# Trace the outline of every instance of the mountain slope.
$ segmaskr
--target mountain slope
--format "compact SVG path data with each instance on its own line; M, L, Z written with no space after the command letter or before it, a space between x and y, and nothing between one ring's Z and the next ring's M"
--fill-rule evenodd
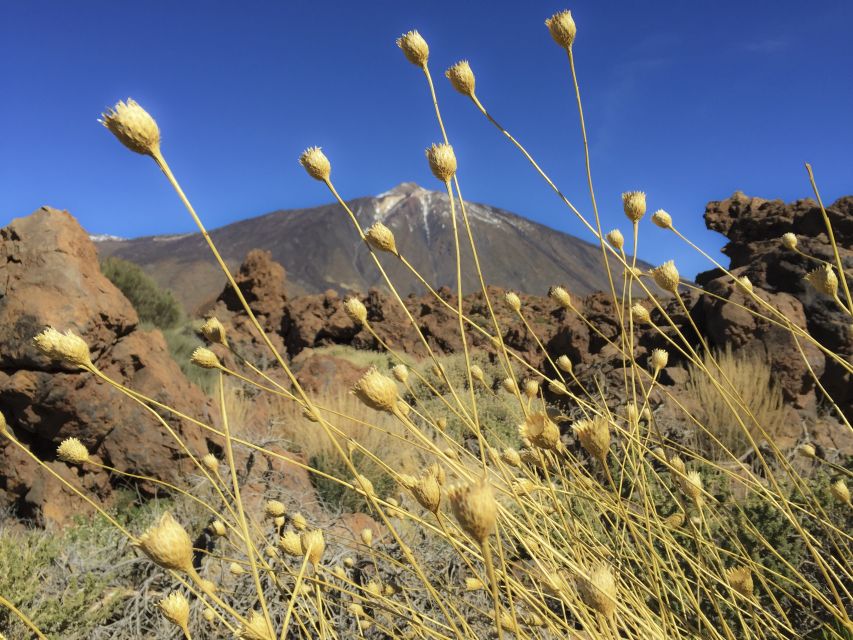
M218 228L210 233L228 265L235 269L250 249L268 249L286 269L290 295L328 290L361 290L384 285L380 274L343 209L337 203L309 209L278 211ZM579 295L608 288L599 247L505 211L482 204L465 203L486 282L524 292L543 294L551 284L561 284ZM404 183L379 196L354 199L349 204L364 229L380 220L394 232L398 249L432 286L450 285L455 289L455 252L449 202L446 194L426 190L412 183ZM160 284L172 290L189 310L195 310L220 292L225 282L200 234L173 236L154 236L128 240L106 239L96 242L102 257L114 255L138 264ZM395 257L383 254L382 263L401 294L424 291L416 278ZM463 288L469 292L480 288L463 224L459 218L463 261Z

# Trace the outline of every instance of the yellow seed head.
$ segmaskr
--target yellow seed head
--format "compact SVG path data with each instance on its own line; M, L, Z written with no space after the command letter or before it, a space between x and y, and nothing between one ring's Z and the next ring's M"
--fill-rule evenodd
M437 478L432 473L427 473L420 477L411 489L412 493L418 502L426 509L437 514L441 500L441 489Z
M220 344L227 347L228 343L226 336L226 332L224 327L216 317L211 317L205 321L200 330L203 336L210 342L216 344Z
M638 191L627 192L622 194L623 209L625 214L632 223L637 223L642 218L646 211L646 196L644 192Z
M330 161L322 151L320 147L309 147L300 155L299 162L310 176L317 180L325 182L329 180L331 171Z
M224 523L220 520L215 520L210 523L208 529L215 535L219 537L224 537L228 534Z
M158 605L162 612L165 618L186 632L187 632L189 616L189 603L184 595L178 592L171 592L167 597L159 601Z
M214 369L220 367L220 363L218 358L214 352L204 347L197 347L193 352L190 359L191 363L199 367L207 369Z
M561 381L553 380L549 382L548 388L551 392L558 395L569 395L569 391Z
M301 513L297 513L292 516L291 521L295 529L299 531L303 531L307 529L308 525L306 518Z
M71 437L63 440L57 449L57 456L60 460L72 464L81 465L85 463L89 460L89 452L79 439Z
M744 275L736 279L737 286L747 293L747 294L751 294L753 291L753 286L751 282L748 277Z
M660 288L673 293L677 292L679 281L679 273L674 263L674 261L670 260L651 270L651 274L655 282Z
M494 530L497 516L497 507L492 491L491 486L483 481L472 484L457 485L449 489L448 494L452 510L461 528L478 542L483 543Z
M781 243L783 247L789 250L794 250L798 244L798 240L796 235L792 232L788 232L783 234L781 238Z
M362 543L369 547L372 546L373 540L373 533L372 529L368 528L363 528L360 532L360 538Z
M203 611L202 616L206 622L212 623L215 619L216 615L214 610L208 607Z
M603 464L609 451L611 438L610 435L609 424L606 418L598 416L589 419L585 418L579 420L573 425L573 429L581 445L588 454L602 462Z
M617 229L613 229L605 235L606 239L611 246L617 250L621 250L624 245L624 237L622 233Z
M364 304L357 297L350 297L345 300L344 305L344 310L356 326L367 325L367 310Z
M182 571L190 573L194 571L192 563L193 550L191 539L185 530L173 517L170 512L165 512L159 521L142 534L135 544L155 563L163 568Z
M85 368L92 365L91 357L88 346L83 339L69 330L62 334L52 327L48 327L34 338L34 344L41 353L53 360L64 361L82 368Z
M560 46L566 49L570 49L575 39L577 31L576 25L569 10L565 10L556 13L546 20L545 23L554 41Z
M202 464L208 471L210 473L214 475L218 475L219 471L219 462L215 455L211 453L207 453L199 460Z
M484 589L484 584L480 579L469 577L465 577L465 591L478 591Z
M393 232L386 226L380 222L377 222L369 228L365 234L367 241L375 250L393 253L394 254L398 253Z
M408 368L403 364L398 364L392 368L392 374L400 383L404 384L407 382L409 375Z
M672 217L667 212L662 209L658 209L652 216L652 222L657 226L663 229L670 229L672 226Z
M527 416L524 423L519 426L519 433L520 437L525 438L534 446L542 449L553 450L557 448L560 443L560 432L558 426L544 413L535 413Z
M686 476L681 478L680 484L683 492L697 507L701 507L704 501L703 496L703 484L701 474L697 471L689 471Z
M521 458L517 450L513 448L505 448L501 454L501 460L508 465L514 467L521 467Z
M5 435L8 431L8 424L6 420L5 415L0 411L0 436Z
M751 571L747 566L731 567L726 570L726 579L729 584L735 591L748 598L752 596L754 586Z
M615 579L609 567L603 563L591 569L588 576L582 576L577 580L578 591L582 600L587 606L608 617L615 613L617 593L617 587Z
M844 479L840 479L830 485L830 492L837 501L843 504L850 504L851 498L851 493Z
M473 379L478 381L483 384L485 384L485 380L484 373L482 369L479 365L473 364L470 368L471 376Z
M672 528L677 528L681 527L684 523L685 517L683 512L676 512L664 519L664 524Z
M675 471L677 479L686 474L686 467L684 462L679 455L675 455L670 458L669 463L672 470Z
M638 324L651 324L651 319L650 314L648 309L639 303L635 303L631 309L631 313L633 321Z
M357 474L354 479L353 484L356 489L360 489L366 495L371 496L375 495L374 487L370 479L365 476L361 474Z
M358 603L350 603L347 608L348 612L352 615L358 617L365 617L365 611L362 605Z
M303 532L300 539L303 553L308 559L309 562L316 567L320 562L326 547L324 536L322 530L317 529Z
M264 616L258 612L253 610L249 614L246 620L239 631L238 636L241 640L275 640L275 639L265 620Z
M420 67L425 67L427 63L429 55L429 48L427 43L417 30L413 30L404 34L396 40L396 44L403 52L406 58L413 64Z
M802 443L798 448L798 452L805 457L812 459L816 458L816 448L810 443Z
M436 426L439 430L443 432L446 430L447 426L447 419L444 417L439 417L436 421Z
M533 379L527 379L524 383L524 395L531 399L536 397L538 395L540 386L538 381Z
M650 358L650 362L654 371L656 372L666 367L668 363L668 352L663 349L653 349Z
M518 388L517 383L513 379L508 377L503 380L501 384L502 388L508 393L513 394L513 395L518 394Z
M134 152L154 157L159 154L160 144L160 132L155 120L137 103L129 97L126 102L120 101L112 108L103 113L99 122L104 126L123 144Z
M521 302L519 297L515 292L510 291L505 294L505 301L510 308L517 313L519 313L521 308Z
M302 549L300 535L294 531L288 531L279 538L279 545L285 553L291 556L298 557L302 556Z
M268 500L264 506L264 514L266 518L272 519L284 516L286 512L285 504L278 500Z
M426 155L432 172L435 177L442 182L447 183L452 179L457 169L457 162L454 151L451 145L443 143L431 145L426 151Z
M229 566L229 571L232 575L237 576L243 575L245 572L243 566L236 562L231 562Z
M397 409L398 399L398 390L394 381L380 373L374 366L355 385L352 390L355 396L369 407L378 411L392 413Z
M549 297L553 299L558 305L566 309L572 308L572 300L570 295L562 286L552 286L548 293Z
M804 278L815 290L826 295L833 297L837 296L838 284L838 279L833 269L830 265L826 264L808 273Z
M458 62L446 70L445 75L449 80L454 88L460 93L467 96L472 97L475 91L475 77L467 60L463 60Z
M427 473L428 473L434 476L440 485L444 485L446 481L446 474L444 468L437 462L430 465L427 469Z
M567 355L562 355L557 358L556 363L557 367L561 370L566 373L571 373L573 369L573 366L571 361Z

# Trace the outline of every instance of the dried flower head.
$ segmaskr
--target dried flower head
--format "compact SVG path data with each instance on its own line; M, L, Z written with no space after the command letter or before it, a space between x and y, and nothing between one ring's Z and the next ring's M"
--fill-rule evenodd
M375 250L387 252L397 255L398 253L393 232L386 226L380 222L377 222L367 230L365 236L367 241Z
M92 366L91 356L88 346L82 338L69 330L62 334L52 327L47 327L33 339L37 349L44 355L53 360L64 361L82 368Z
M546 19L545 24L555 42L560 46L566 49L570 49L575 39L577 31L576 25L569 10L566 10L553 14L550 18Z
M677 511L665 518L663 522L667 526L673 528L677 528L681 527L684 523L685 517L683 512Z
M208 527L211 533L219 537L226 537L227 533L226 527L222 521L217 519L212 521Z
M566 373L571 373L573 369L572 363L570 359L567 355L562 355L557 358L556 363L557 367L561 370Z
M300 155L299 162L310 176L320 181L326 182L330 179L331 167L330 162L320 147L309 147Z
M572 308L572 300L570 295L562 286L553 286L549 289L548 296L551 298L560 306L566 309Z
M511 309L517 313L519 313L521 308L521 302L519 296L515 293L511 291L506 292L504 297L507 304Z
M697 471L689 471L685 477L680 478L680 482L681 488L684 493L697 507L701 507L704 503L703 492L703 484L701 474Z
M621 250L624 245L624 237L620 230L614 229L606 234L606 239L611 246L617 250Z
M592 609L608 617L614 613L616 608L617 588L615 579L609 566L605 564L600 564L589 571L588 576L580 576L577 581L578 592L583 602Z
M514 395L518 394L519 390L516 382L514 379L507 377L501 382L501 386L506 392Z
M456 91L466 96L473 97L475 90L475 77L467 60L461 60L446 70L445 75L449 80Z
M651 274L656 284L663 289L673 293L677 292L679 281L679 273L674 263L674 261L670 260L651 270Z
M206 622L212 623L215 620L216 614L214 610L208 607L203 611L202 616Z
M668 363L668 352L663 349L653 349L650 356L650 362L654 371L657 372L666 367Z
M610 447L610 432L608 420L600 416L596 416L592 418L584 418L579 420L574 423L573 428L575 434L584 450L589 454L604 464L608 452Z
M652 216L652 222L657 226L663 229L668 229L672 228L672 219L671 215L662 209L658 209Z
M299 531L303 531L307 529L308 525L306 518L301 513L297 513L292 516L291 521L295 529Z
M398 388L392 379L380 373L374 366L356 383L352 390L353 394L367 406L376 410L394 413L398 404Z
M479 365L473 364L470 368L471 378L485 385L485 378L484 373L482 369Z
M443 143L433 144L426 150L426 155L432 172L435 177L442 182L447 183L452 179L457 169L457 162L454 151L451 145Z
M422 68L426 66L429 55L429 48L427 43L417 30L413 30L404 34L396 40L396 44L403 52L406 58L413 64Z
M837 296L838 284L838 280L831 265L825 264L810 272L805 276L805 280L817 291L832 297Z
M626 192L622 194L623 209L625 214L632 223L637 223L642 218L646 211L646 193L639 191L633 191L631 192Z
M409 375L408 368L403 364L398 364L392 368L392 374L400 383L404 384L407 382Z
M796 449L800 454L807 458L813 459L816 458L816 449L814 445L810 443L803 443Z
M159 521L142 534L135 544L154 562L163 568L182 571L192 574L194 570L192 563L193 551L192 542L186 531L173 517L170 512L165 512Z
M427 472L419 478L411 489L413 495L422 507L433 513L437 513L440 506L441 498L441 488L437 478L434 474Z
M112 108L103 113L99 122L104 126L123 144L134 152L154 157L159 154L160 146L160 132L155 120L137 103L132 99L128 98L126 102L120 101Z
M285 505L279 500L268 500L264 506L264 514L266 518L271 519L283 516L285 515L286 511Z
M8 424L6 420L5 415L0 411L0 435L5 435L8 431Z
M830 485L830 491L833 497L839 502L843 504L850 504L851 500L851 493L844 479L840 479Z
M238 633L238 637L242 640L275 640L273 633L269 628L265 619L262 614L253 610L249 614Z
M362 326L367 324L367 310L365 306L358 298L353 296L346 299L343 306L346 313L356 326Z
M558 380L551 380L548 385L549 390L553 393L557 395L570 395L570 394L564 383Z
M494 531L497 517L497 505L494 498L491 486L483 480L472 484L456 485L448 489L448 495L453 513L462 529L478 542L484 543L490 534Z
M485 585L480 579L469 577L465 577L465 587L466 591L478 591L484 589Z
M178 592L172 592L165 598L159 601L158 605L165 618L180 628L188 638L189 603L184 595Z
M789 250L793 250L797 247L798 243L797 236L791 232L787 232L781 236L781 243L783 247Z
M77 437L71 437L63 440L57 449L57 457L63 461L72 464L81 465L85 463L89 460L89 452Z
M750 294L754 291L753 285L748 277L746 275L736 278L736 283L738 287L748 294Z
M528 415L524 422L518 427L520 437L527 439L532 445L542 449L551 450L557 449L560 443L560 434L559 427L548 417L546 413L534 413Z
M225 328L216 317L211 317L205 321L200 330L203 336L210 342L216 344L220 344L227 347L228 345Z
M279 537L279 545L285 553L291 556L298 557L302 556L302 549L301 540L299 534L294 531L288 531Z
M673 455L669 461L669 465L671 469L675 472L677 479L686 474L686 466L684 462L681 457L677 455Z
M300 538L302 550L303 554L307 557L309 562L316 567L320 562L325 551L326 545L322 529L315 529L303 532Z
M533 379L528 379L524 382L523 389L524 395L529 398L534 398L538 395L540 386L538 381Z
M359 535L362 543L369 547L372 546L373 540L373 530L367 527L361 530Z
M213 475L218 475L219 471L219 462L213 453L208 453L203 456L200 460L201 464Z
M754 586L750 568L746 566L739 566L730 568L726 570L726 579L729 584L735 591L748 598L752 596Z
M353 481L353 484L356 489L360 489L365 495L370 496L375 495L375 490L371 480L367 477L361 474L356 474L356 475Z
M501 460L508 465L514 467L521 467L521 458L517 450L513 448L505 448L501 454Z
M649 310L640 303L635 303L631 308L631 314L633 321L637 324L651 324L651 318Z
M229 566L229 571L232 575L237 576L243 575L246 572L242 565L236 562L231 562Z
M207 369L213 369L218 368L221 366L218 358L214 352L209 349L202 347L197 347L193 352L190 359L191 363L199 367Z

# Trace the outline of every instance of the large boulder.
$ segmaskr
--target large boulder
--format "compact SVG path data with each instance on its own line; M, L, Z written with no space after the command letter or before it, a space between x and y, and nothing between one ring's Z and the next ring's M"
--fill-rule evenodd
M74 218L66 212L44 207L30 216L14 220L0 231L0 407L16 440L56 472L77 485L96 492L95 499L108 503L115 482L127 482L91 465L73 469L56 459L56 447L65 437L79 437L96 461L138 475L174 482L190 469L186 454L153 413L95 376L45 358L33 346L33 337L47 326L76 332L89 344L94 364L108 376L149 397L198 418L209 420L207 403L201 391L187 380L171 357L160 332L140 330L137 315L127 299L101 274L95 247ZM22 515L60 522L87 506L9 439L0 438L0 505L13 507ZM203 454L208 451L206 439L197 427L184 424L162 411L163 420L180 436L190 453ZM138 482L139 489L150 494L158 490L153 482Z

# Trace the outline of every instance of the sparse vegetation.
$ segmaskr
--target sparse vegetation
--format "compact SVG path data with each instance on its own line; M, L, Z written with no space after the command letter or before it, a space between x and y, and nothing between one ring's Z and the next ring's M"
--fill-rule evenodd
M124 295L130 302L138 314L140 322L150 324L162 330L173 329L183 321L185 315L179 303L169 291L161 289L140 267L129 261L110 256L101 261L101 271Z
M609 269L628 273L625 288L610 290L613 333L591 326L610 353L611 370L581 381L559 353L541 353L533 363L506 345L490 308L506 304L523 320L525 309L517 296L494 300L482 286L487 308L475 322L428 287L458 323L461 348L450 357L436 354L413 319L409 328L422 342L426 357L415 364L377 336L359 300L344 303L351 320L384 347L382 354L357 354L358 362L373 366L350 391L317 397L307 392L243 299L244 310L276 364L264 369L245 362L218 327L205 333L212 344L192 350L191 360L211 375L219 414L210 420L170 413L206 434L216 452L190 451L175 431L176 447L196 465L168 512L118 519L93 496L90 502L108 522L51 538L41 534L4 532L0 590L22 613L1 618L17 633L25 623L52 637L70 637L109 624L125 638L135 633L203 638L449 638L528 637L764 639L809 637L846 638L851 633L851 464L822 459L813 448L781 452L772 437L782 407L765 362L701 349L692 331L673 321L666 308L686 311L677 266L670 260L647 274L635 270L623 247L625 237L639 238L647 207L641 191L622 195L630 232L607 244L596 211L584 217L533 164L600 243ZM323 510L296 514L271 485L265 491L278 502L251 501L235 460L246 449L294 462L273 446L273 438L303 453ZM387 228L364 231L331 180L331 162L316 146L299 158L309 176L328 188L366 244L391 298L408 314L384 268L387 260L405 262ZM150 115L130 99L103 116L104 125L128 148L153 159L183 199L183 193L160 148L160 131ZM126 395L168 412L98 369L81 337L48 329L35 338L41 353L109 382ZM445 138L426 150L431 170L449 195L457 257L469 231L451 142ZM64 601L45 607L33 585L40 573L86 542L94 554L65 575L50 572ZM702 407L692 413L660 378L672 351L692 364L691 386ZM493 119L476 95L472 69L462 62L447 72L452 85L529 159L526 150ZM853 303L829 265L808 280L850 323ZM573 45L576 28L569 12L558 13L546 22L552 37L568 56L573 90L578 91ZM803 343L823 346L754 293L748 279L736 283L761 313ZM418 70L428 71L429 46L417 32L408 32L397 43ZM334 523L333 509L363 511L375 520L355 535ZM638 362L634 332L641 323L667 344ZM684 430L703 434L692 443L659 428L656 410L670 408ZM127 601L111 593L124 561L140 566ZM555 286L550 293L554 307L587 321L567 290ZM58 459L83 468L101 463L87 455L68 456L83 443L66 443ZM261 397L266 401L268 433L246 428ZM672 216L658 211L654 224L683 239ZM54 479L81 496L76 479L57 475ZM240 294L214 243L204 236L234 288ZM25 448L0 424L7 446ZM15 539L27 551L23 559L10 555ZM204 224L186 199L183 203L201 230ZM237 370L226 367L220 354L233 355ZM485 336L487 346L474 348L470 337ZM852 373L850 362L836 356L837 365ZM121 554L129 541L138 555ZM842 414L836 428L851 429ZM705 441L712 433L725 447ZM151 310L161 323L168 312Z

